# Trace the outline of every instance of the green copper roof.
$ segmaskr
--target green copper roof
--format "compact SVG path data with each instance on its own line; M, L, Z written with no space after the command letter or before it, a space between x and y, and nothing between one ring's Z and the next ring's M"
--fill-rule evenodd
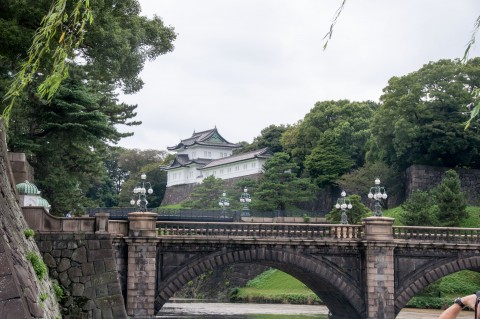
M24 195L39 195L40 193L37 187L33 184L27 181L25 181L25 182L17 184L16 187L19 194Z
M41 197L39 199L39 206L41 206L45 207L50 208L51 205L49 204L47 200Z

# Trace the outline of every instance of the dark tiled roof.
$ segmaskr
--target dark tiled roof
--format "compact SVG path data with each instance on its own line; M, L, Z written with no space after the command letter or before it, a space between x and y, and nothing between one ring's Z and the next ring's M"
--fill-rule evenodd
M243 161L256 158L268 158L272 156L272 155L268 150L268 148L264 148L262 149L245 153L231 156L219 159L214 160L209 163L201 169L205 169L222 165Z
M194 132L190 138L184 139L180 141L180 143L175 146L167 147L168 150L175 150L191 146L196 144L201 145L221 147L237 148L241 146L238 144L234 144L229 142L221 136L216 128L200 132Z
M187 154L177 154L174 159L170 165L164 168L166 170L190 165L194 163L199 165L202 166L206 165L213 160L211 159L205 159L201 158L192 160L190 160Z

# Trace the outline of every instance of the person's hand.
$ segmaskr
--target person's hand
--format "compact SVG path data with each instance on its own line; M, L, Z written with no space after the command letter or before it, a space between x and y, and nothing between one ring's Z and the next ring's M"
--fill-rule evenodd
M468 295L461 298L462 303L466 305L469 308L473 310L474 310L475 306L475 305L477 298L476 294L470 294L472 295Z

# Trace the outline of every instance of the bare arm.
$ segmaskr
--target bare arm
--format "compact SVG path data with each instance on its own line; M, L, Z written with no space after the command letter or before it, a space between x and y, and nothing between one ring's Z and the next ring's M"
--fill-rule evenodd
M454 303L441 314L438 319L455 319L462 310L461 306L458 306L460 305ZM471 309L474 309L476 301L476 296L477 295L473 294L461 298L462 303L466 306Z

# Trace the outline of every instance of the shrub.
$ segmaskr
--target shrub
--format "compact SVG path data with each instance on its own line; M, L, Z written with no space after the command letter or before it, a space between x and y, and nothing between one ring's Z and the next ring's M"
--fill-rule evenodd
M453 227L458 227L462 221L468 217L466 210L467 202L467 198L466 193L461 190L461 182L457 173L453 170L449 170L445 173L443 181L433 190L433 193L437 202L438 208L437 218L440 226Z
M437 221L436 217L437 213L437 206L434 205L434 200L431 192L416 190L410 196L401 206L403 211L399 216L400 222L407 226L433 226L437 225Z
M62 287L57 283L59 282L53 281L52 285L57 299L59 302L63 297L64 292Z
M28 228L24 230L24 234L27 239L33 237L35 234L34 230L33 230L29 228Z
M40 301L43 302L48 298L48 294L46 293L41 293L40 296Z
M48 269L44 262L43 261L40 256L38 256L35 252L31 251L27 253L27 260L29 260L32 265L38 279L42 280L46 277L48 273Z

